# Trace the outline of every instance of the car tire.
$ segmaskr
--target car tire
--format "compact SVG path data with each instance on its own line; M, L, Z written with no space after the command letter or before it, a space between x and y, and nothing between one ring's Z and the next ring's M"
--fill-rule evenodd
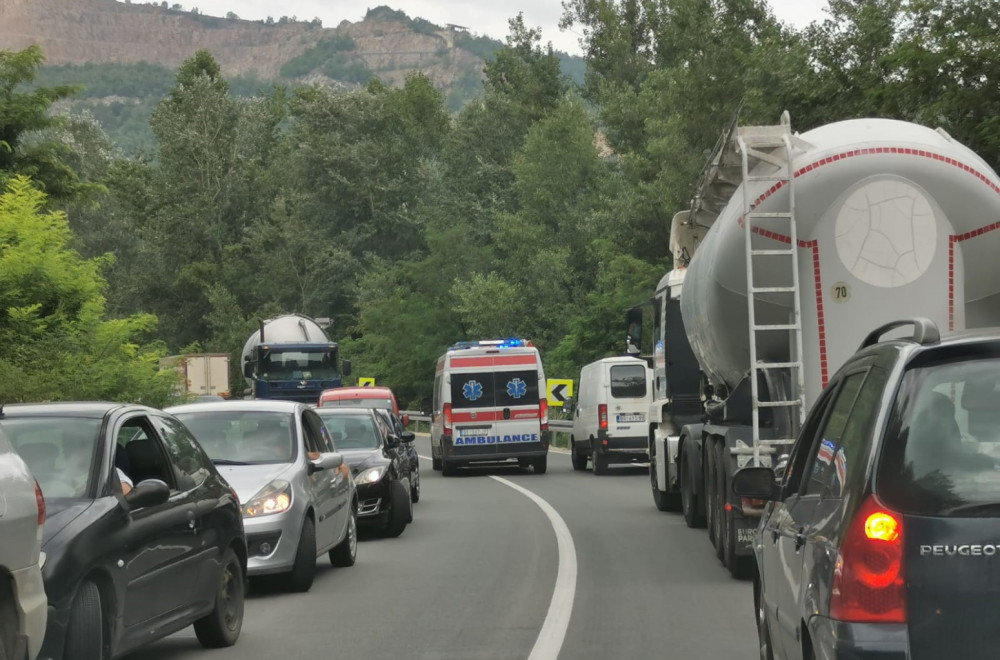
M285 577L285 587L286 591L302 593L310 590L314 580L316 569L316 546L315 525L312 519L307 516L303 522L292 570Z
M588 464L588 457L579 451L576 443L571 440L571 459L574 470L581 471L586 471Z
M411 481L410 498L412 503L418 502L420 498L420 474L419 465L412 469L410 477Z
M432 451L432 469L435 471L442 471L442 458L433 456L433 449Z
M534 459L532 465L533 463L533 474L545 474L547 470L547 455L543 455Z
M601 454L595 450L592 450L591 459L593 474L598 476L607 474L608 469L608 460L607 456Z
M14 660L17 652L19 621L19 615L12 596L8 591L3 591L0 600L0 660Z
M72 604L66 634L64 660L95 660L105 658L103 613L100 592L96 584L85 580L78 588Z
M678 467L679 468L681 485L681 506L686 525L690 528L696 528L703 527L705 523L704 515L699 512L699 498L695 492L690 469L687 460L687 449L683 448Z
M193 623L196 636L201 645L206 648L220 648L234 646L240 635L243 621L245 601L245 578L242 565L233 548L228 548L224 554L214 609L209 614Z
M349 567L355 565L356 561L358 544L357 527L357 510L352 506L349 516L347 530L344 539L328 553L331 564L335 567Z
M409 497L409 491L403 483L397 480L393 480L390 485L391 495L391 504L387 522L383 530L384 536L393 538L397 537L403 532L411 517L411 505Z

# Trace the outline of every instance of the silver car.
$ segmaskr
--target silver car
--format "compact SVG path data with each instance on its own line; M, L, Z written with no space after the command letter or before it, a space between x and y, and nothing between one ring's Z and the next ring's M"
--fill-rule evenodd
M312 408L302 403L262 400L234 400L187 404L166 409L189 428L225 478L237 490L242 506L248 549L248 576L280 574L284 587L291 591L308 591L313 583L317 556L326 552L334 566L350 566L355 563L357 550L357 497L353 478L341 455L335 452L323 422Z
M23 659L33 660L37 656L44 638L47 621L47 601L41 571L44 556L40 551L45 513L45 505L40 488L23 461L0 431L0 559L0 577L9 575L11 579L0 579L0 658ZM0 419L4 415L0 405Z

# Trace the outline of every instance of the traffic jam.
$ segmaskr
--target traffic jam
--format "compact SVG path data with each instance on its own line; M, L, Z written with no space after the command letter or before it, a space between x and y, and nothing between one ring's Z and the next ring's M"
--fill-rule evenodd
M898 120L859 118L793 134L787 114L776 126L732 126L721 137L688 208L674 216L670 229L671 267L645 301L623 312L624 343L614 355L597 355L568 381L546 378L541 351L525 338L460 340L446 349L434 366L429 438L431 468L447 478L498 465L544 476L555 447L568 454L573 471L612 479L610 465L647 465L652 506L708 533L706 548L752 595L757 636L746 648L767 659L996 657L1000 634L993 617L1000 586L996 531L1000 525L1000 312L1000 179L980 158L942 132ZM7 404L0 411L0 474L4 475L3 565L10 570L16 624L4 626L0 658L91 660L119 657L190 626L205 648L232 646L241 635L248 584L297 593L310 591L320 557L346 572L358 561L360 532L396 539L413 522L421 497L420 462L409 417L386 386L345 386L351 366L312 318L290 314L267 321L246 341L242 365L249 391L243 400L209 396L164 410L119 403ZM576 394L550 411L552 392Z

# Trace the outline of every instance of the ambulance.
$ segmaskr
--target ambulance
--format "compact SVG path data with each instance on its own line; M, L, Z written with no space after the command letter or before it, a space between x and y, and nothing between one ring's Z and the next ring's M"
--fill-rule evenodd
M459 341L437 360L434 384L431 432L432 467L447 476L453 475L458 468L472 465L515 461L522 467L531 466L536 474L545 473L547 466L548 438L542 433L548 429L546 381L539 352L530 342L522 339Z

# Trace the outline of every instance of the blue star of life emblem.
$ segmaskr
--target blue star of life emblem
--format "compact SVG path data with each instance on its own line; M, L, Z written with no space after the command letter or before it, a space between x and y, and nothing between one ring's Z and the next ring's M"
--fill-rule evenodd
M470 401L475 401L482 397L482 390L483 392L482 384L474 380L470 380L463 385L463 396Z
M524 396L527 388L525 382L518 378L515 378L507 383L507 395L513 398L518 399Z

